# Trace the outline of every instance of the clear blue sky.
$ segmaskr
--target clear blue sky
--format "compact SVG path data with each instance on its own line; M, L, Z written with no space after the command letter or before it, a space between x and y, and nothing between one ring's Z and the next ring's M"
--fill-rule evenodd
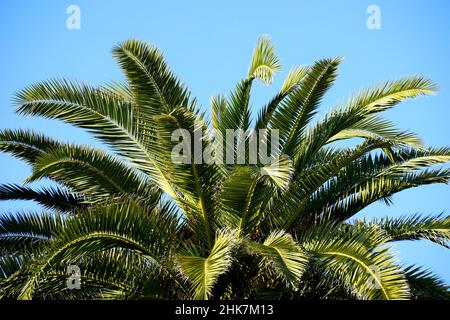
M0 54L0 128L32 128L61 139L84 143L94 143L86 133L55 121L14 116L11 100L13 93L34 82L53 77L66 77L85 80L95 84L121 79L121 75L110 54L112 46L122 40L133 37L154 43L163 50L172 68L197 96L203 108L208 108L209 97L218 92L229 93L236 81L245 76L253 46L257 37L262 34L269 34L276 43L284 68L272 87L258 85L254 91L253 104L255 111L273 94L292 65L308 64L321 57L345 56L338 80L324 101L323 111L363 86L411 74L421 74L432 78L440 85L439 95L406 102L386 114L400 126L419 133L427 144L438 146L449 145L450 91L449 56L450 2L446 0L418 1L403 0L305 1L192 1L108 1L104 0L40 1L15 0L1 3L0 36L2 43ZM358 216L395 216L419 212L432 214L450 211L450 186L439 185L410 190L394 196L395 205L389 207L376 203ZM426 242L408 242L396 245L403 262L423 264L450 282L450 253L444 249ZM23 181L31 171L28 167L4 154L0 154L0 183L18 183ZM381 10L381 30L366 29L367 7L372 4L378 5ZM66 29L67 6L77 4L81 10L81 30ZM0 213L20 208L37 208L34 204L23 202L1 202Z

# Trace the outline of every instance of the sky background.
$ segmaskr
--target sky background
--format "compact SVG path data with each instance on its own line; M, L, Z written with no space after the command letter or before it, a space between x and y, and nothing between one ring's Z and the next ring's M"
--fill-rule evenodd
M20 117L14 114L14 107L11 101L15 92L35 82L55 77L65 77L84 80L95 85L123 78L111 55L111 48L117 43L129 38L136 38L150 42L162 49L171 67L189 87L205 110L209 109L209 100L215 93L229 93L235 83L246 75L253 47L258 35L269 34L276 45L284 68L270 87L258 84L254 87L252 105L255 113L279 88L290 67L303 64L309 64L320 58L340 56L345 57L336 83L324 99L321 111L325 111L357 90L368 85L407 75L420 74L431 78L439 84L440 90L437 95L409 101L385 113L387 117L397 123L401 128L419 133L428 145L439 146L449 145L450 91L449 57L450 1L442 0L412 1L408 0L300 1L143 1L80 0L66 1L32 1L15 0L1 3L0 36L2 43L0 54L0 128L31 128L62 140L101 146L85 132L56 121ZM433 214L450 213L450 185L435 185L405 191L394 196L394 205L389 207L381 203L373 204L356 217L370 217L397 216L416 213ZM407 264L415 263L426 266L450 283L450 254L446 249L424 241L416 242L403 242L396 245L401 261ZM29 167L5 154L0 154L0 183L21 183L30 173ZM81 30L70 30L66 28L67 8L71 4L78 5L81 10ZM365 26L369 16L366 12L369 5L378 5L381 10L381 30L370 30ZM39 206L28 202L0 202L0 215L17 209L34 210Z

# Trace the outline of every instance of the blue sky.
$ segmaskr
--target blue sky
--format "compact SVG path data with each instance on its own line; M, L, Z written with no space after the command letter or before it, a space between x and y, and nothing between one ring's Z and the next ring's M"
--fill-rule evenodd
M108 1L104 0L32 1L15 0L1 5L0 33L2 44L0 55L0 128L32 128L63 140L99 145L83 131L55 121L15 116L11 100L15 92L34 82L54 77L66 77L97 84L123 78L110 53L112 46L121 41L133 37L150 42L162 48L171 67L190 88L205 110L211 96L216 93L229 93L236 81L245 76L254 44L259 35L269 34L276 45L284 67L272 86L257 85L254 91L252 104L255 111L274 94L291 66L310 63L322 57L345 56L339 78L324 100L322 112L341 101L357 89L386 80L418 73L431 78L439 84L440 90L437 95L409 101L385 114L404 129L418 132L429 145L440 146L449 145L448 120L450 116L450 75L448 65L450 46L448 39L450 2L445 0L419 1L348 0L344 1L175 1ZM450 211L450 186L439 185L410 190L394 196L394 205L390 207L377 203L364 210L358 217L393 216L416 213L435 214ZM406 242L395 245L403 262L426 265L450 283L450 253L444 249L426 242ZM28 167L4 154L0 154L0 183L21 183L31 171ZM377 4L381 10L381 30L370 30L366 28L367 6ZM67 8L72 3L81 8L81 30L66 29ZM2 202L0 213L18 209L34 209L36 205L24 202Z

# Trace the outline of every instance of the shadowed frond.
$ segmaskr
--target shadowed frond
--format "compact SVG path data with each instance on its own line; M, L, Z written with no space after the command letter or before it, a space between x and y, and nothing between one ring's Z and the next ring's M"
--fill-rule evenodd
M85 206L83 197L58 187L46 187L35 190L29 187L20 186L18 185L9 184L7 185L0 185L0 200L30 200L35 201L48 209L52 209L64 211L76 210Z
M410 266L405 269L405 275L408 281L409 287L410 285L412 295L411 298L415 300L446 300L450 299L450 287L441 279L430 271L420 267Z
M66 224L67 218L65 215L56 213L48 213L22 212L20 213L3 213L0 217L0 242L2 249L10 253L21 251L27 252L31 249L33 249L49 243L54 239L55 234L61 230Z
M145 257L152 263L171 272L171 268L165 261L171 250L176 247L179 224L174 212L170 210L153 209L151 214L146 209L130 201L126 202L93 208L86 212L67 222L66 226L54 235L54 240L39 259L28 267L29 276L21 290L19 299L30 299L48 271L52 269L52 266L63 261L80 259L87 253L97 252L113 248L121 248L131 250ZM159 227L164 224L164 228ZM173 276L177 279L173 272Z
M26 162L27 163L33 165L37 157L38 157L49 150L60 145L57 141L42 134L29 130L19 129L15 130L6 129L0 132L0 152L6 152L15 157Z

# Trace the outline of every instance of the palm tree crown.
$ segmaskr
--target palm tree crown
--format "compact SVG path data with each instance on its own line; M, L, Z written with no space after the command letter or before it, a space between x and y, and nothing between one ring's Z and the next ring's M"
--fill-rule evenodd
M266 36L258 39L246 77L239 82L229 96L217 95L212 98L210 120L202 113L188 90L169 69L160 51L151 45L130 39L114 47L113 54L126 76L126 82L94 87L85 83L59 79L37 83L16 93L17 114L60 120L87 130L114 152L58 141L30 130L4 130L0 132L0 150L25 161L33 168L24 185L8 184L0 186L0 200L36 200L46 211L3 214L0 218L0 296L4 298L37 299L145 298L154 299L312 299L449 299L448 286L436 276L421 267L400 265L392 252L391 243L396 241L426 239L446 247L450 238L450 217L441 215L375 219L370 221L351 218L360 211L378 199L390 204L392 195L402 190L428 184L450 182L450 170L434 166L450 160L450 148L427 148L416 134L399 129L380 114L406 99L433 93L436 88L432 81L419 76L407 77L362 90L317 120L313 120L323 97L336 78L341 58L322 59L311 65L292 68L279 91L252 120L250 105L250 93L255 80L269 85L282 66L272 44ZM278 130L280 145L275 167L259 163L228 164L224 163L175 163L170 156L177 142L172 139L173 130L184 129L193 134L200 132L203 146L220 152L212 132L252 129ZM75 264L80 271L81 289L72 291L67 286L67 268ZM35 189L26 185L44 178L56 181L57 187ZM359 138L356 146L340 147L334 142Z

